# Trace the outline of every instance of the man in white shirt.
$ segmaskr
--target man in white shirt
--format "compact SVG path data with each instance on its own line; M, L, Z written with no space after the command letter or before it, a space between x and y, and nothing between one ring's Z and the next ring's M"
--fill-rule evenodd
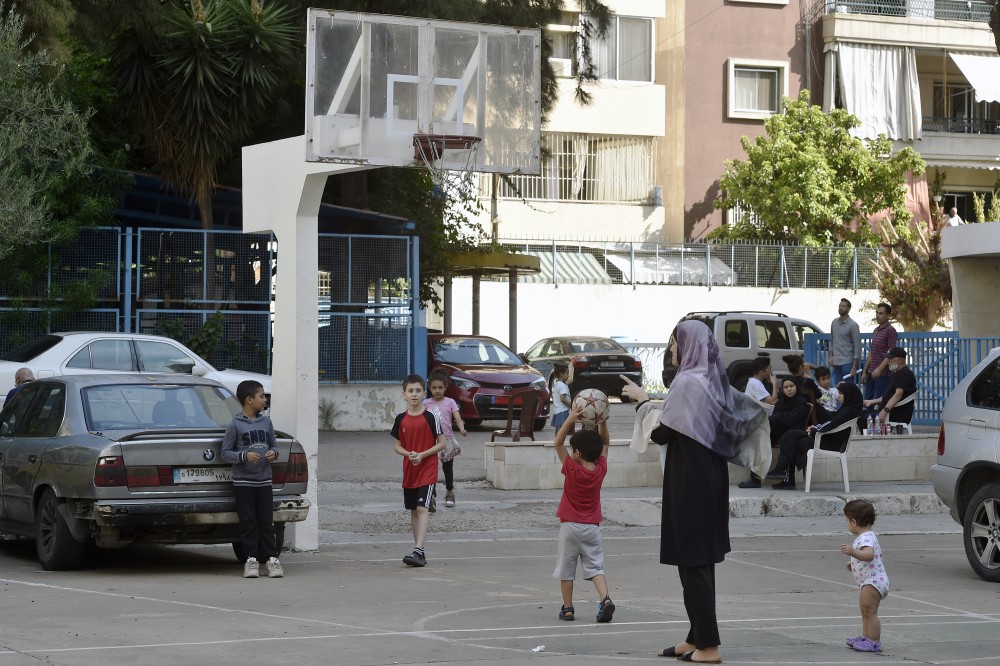
M958 214L956 207L952 207L949 211L949 216L947 222L949 226L958 226L964 224L964 222Z

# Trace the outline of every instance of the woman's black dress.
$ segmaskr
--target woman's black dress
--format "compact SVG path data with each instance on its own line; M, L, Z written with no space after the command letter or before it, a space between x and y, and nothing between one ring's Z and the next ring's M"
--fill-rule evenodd
M664 474L660 563L670 565L692 567L720 563L731 549L728 530L729 508L729 489L728 466L727 461L691 438L661 424L651 433L652 442L668 444Z

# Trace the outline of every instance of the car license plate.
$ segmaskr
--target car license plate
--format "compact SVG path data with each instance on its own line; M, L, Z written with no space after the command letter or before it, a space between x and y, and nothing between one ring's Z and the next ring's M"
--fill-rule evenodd
M491 399L492 404L497 405L506 405L509 403L510 397L501 395L503 396L493 396ZM523 403L523 398L515 398L514 403L515 406Z
M602 363L602 367L609 368L624 368L624 361L606 361Z
M204 483L220 483L232 481L232 471L231 467L216 466L218 467L178 467L173 469L173 480L175 484Z

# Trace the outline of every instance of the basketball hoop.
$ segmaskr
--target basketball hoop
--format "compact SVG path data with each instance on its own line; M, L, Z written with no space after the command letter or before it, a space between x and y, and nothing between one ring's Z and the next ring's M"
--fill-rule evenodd
M414 160L422 160L437 189L443 194L447 195L457 190L466 188L471 184L473 169L476 165L478 152L482 141L482 137L471 135L454 135L417 133L413 135ZM441 166L447 162L448 167Z

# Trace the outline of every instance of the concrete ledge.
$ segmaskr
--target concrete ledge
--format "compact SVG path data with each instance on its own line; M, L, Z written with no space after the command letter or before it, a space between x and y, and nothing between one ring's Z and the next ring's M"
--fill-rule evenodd
M937 436L929 434L893 435L872 437L853 436L848 449L848 473L850 482L881 481L930 481L930 468L936 463ZM817 458L814 464L812 489L816 489L816 484L822 484L824 492L829 492L831 483L843 490L842 474L839 460L829 458ZM747 470L730 464L729 469L730 483L737 483L747 478ZM804 472L798 472L796 482L804 487Z
M848 472L850 482L907 481L930 481L930 467L936 462L937 436L926 434L852 438L848 453ZM486 480L496 488L506 490L556 489L563 487L560 467L552 441L501 441L484 443ZM658 446L650 445L646 452L639 454L628 447L629 439L611 440L608 474L604 483L604 487L661 487L662 479ZM842 481L839 460L823 458L815 461L813 477L813 489L830 493L832 483L842 492ZM729 465L730 482L735 484L747 477L747 469ZM777 515L817 515L813 507L808 513L781 513ZM766 512L751 510L748 515L759 515ZM805 486L800 472L797 480ZM776 503L774 511L783 511ZM743 515L738 508L734 516Z
M512 442L508 440L485 443L485 458L486 480L498 489L511 490L556 489L563 487L563 479L553 441L530 441ZM608 457L608 471L603 487L631 487L662 486L662 477L658 447L653 444L641 455L629 448L629 440L611 440Z

